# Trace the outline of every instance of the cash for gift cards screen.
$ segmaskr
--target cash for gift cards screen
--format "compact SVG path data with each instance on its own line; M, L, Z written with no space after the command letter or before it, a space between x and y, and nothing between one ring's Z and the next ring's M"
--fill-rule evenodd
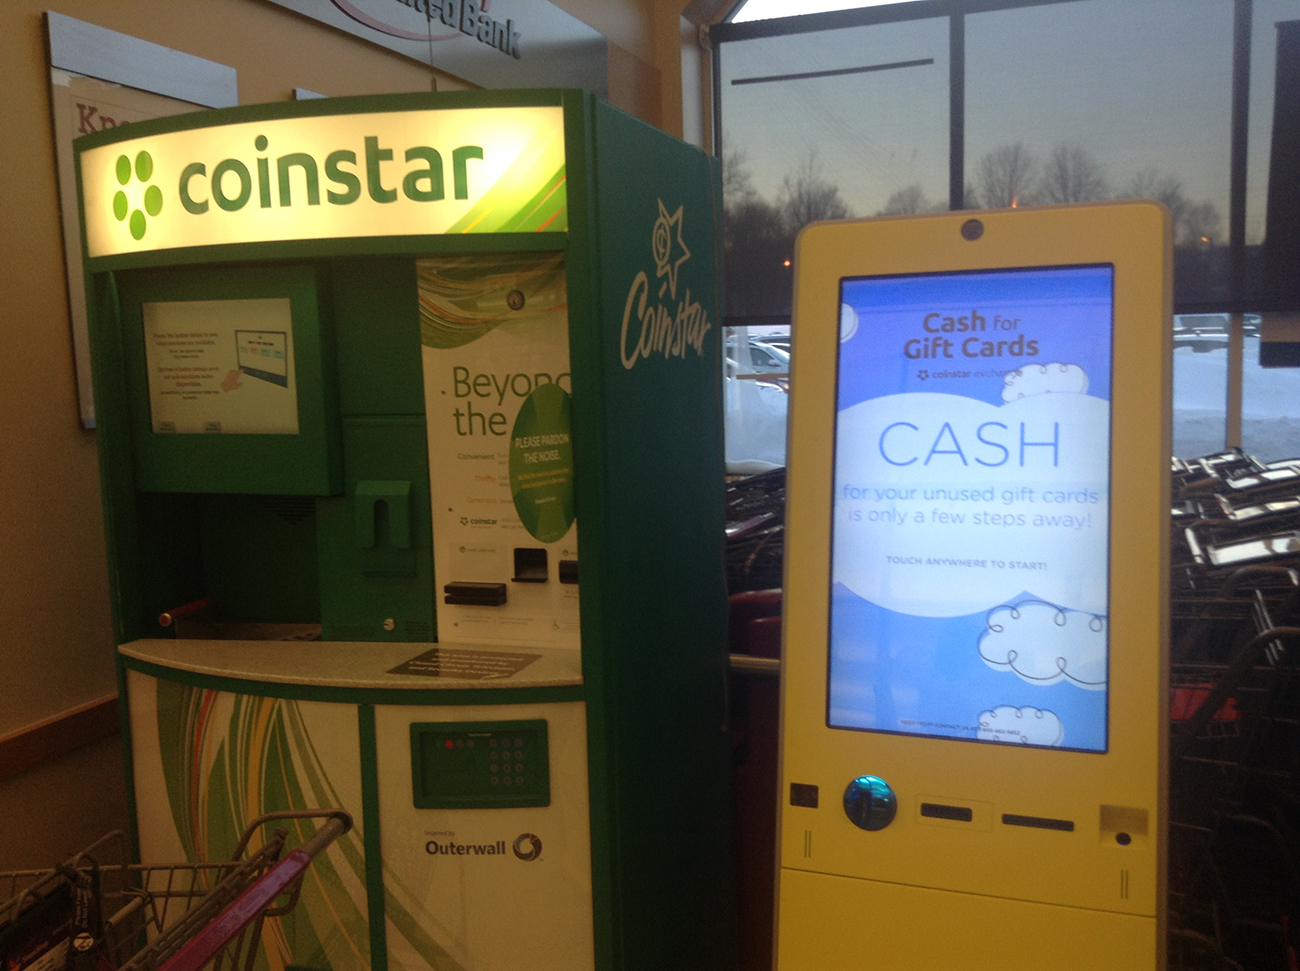
M1109 477L1113 267L1106 265L843 279L841 294L832 540L828 724L833 727L1101 752L1107 749Z

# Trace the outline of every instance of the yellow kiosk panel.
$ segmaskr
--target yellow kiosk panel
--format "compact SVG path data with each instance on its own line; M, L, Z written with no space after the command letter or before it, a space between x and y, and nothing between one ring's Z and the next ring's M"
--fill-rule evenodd
M1167 213L1156 203L1139 202L827 223L806 228L798 243L789 457L783 680L778 952L781 971L842 966L966 967L1156 967L1162 955L1168 434L1171 245Z

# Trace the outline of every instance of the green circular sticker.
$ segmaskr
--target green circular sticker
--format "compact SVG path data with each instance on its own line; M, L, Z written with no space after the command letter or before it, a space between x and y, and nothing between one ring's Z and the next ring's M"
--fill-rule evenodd
M556 542L568 532L574 520L574 483L571 432L571 397L555 383L539 384L521 406L512 431L509 462L510 485L515 506L522 523L531 535L543 543Z

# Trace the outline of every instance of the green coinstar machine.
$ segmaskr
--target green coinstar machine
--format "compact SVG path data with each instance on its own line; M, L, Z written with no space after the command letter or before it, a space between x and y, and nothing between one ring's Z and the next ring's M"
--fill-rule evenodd
M77 142L102 471L137 849L144 862L225 858L247 821L268 810L329 806L349 810L357 827L313 865L294 914L265 925L262 958L269 969L490 971L729 967L732 954L718 279L719 168L706 155L578 91L522 91L336 99L203 112L96 133Z

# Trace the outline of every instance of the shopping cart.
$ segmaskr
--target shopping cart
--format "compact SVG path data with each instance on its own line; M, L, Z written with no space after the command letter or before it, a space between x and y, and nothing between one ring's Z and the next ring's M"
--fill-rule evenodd
M64 966L58 952L75 948L76 966L97 971L195 971L210 963L215 971L250 971L256 958L264 919L286 915L296 906L303 876L316 856L353 826L350 815L340 810L273 811L250 822L229 861L167 864L128 864L123 833L111 832L55 869L0 872L0 967ZM290 819L323 819L304 845L283 855L288 831L279 827L255 849L248 848L267 824Z
M1300 474L1294 460L1266 466L1237 451L1177 463L1173 477L1169 774L1168 965L1174 971L1299 971L1300 888Z

